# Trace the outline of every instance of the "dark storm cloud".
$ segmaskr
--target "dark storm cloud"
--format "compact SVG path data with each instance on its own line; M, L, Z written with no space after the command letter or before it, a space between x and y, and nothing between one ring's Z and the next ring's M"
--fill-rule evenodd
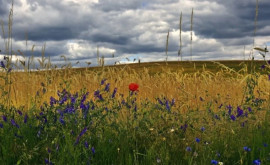
M112 43L117 45L119 44L123 45L124 43L124 45L129 44L129 38L125 36L113 35L99 34L95 34L91 36L92 38L90 39L94 42L103 42Z
M236 38L243 37L252 36L255 27L254 23L255 17L256 1L252 0L243 0L235 1L231 0L221 1L218 2L223 5L225 9L226 9L224 13L216 13L209 15L196 15L196 9L195 11L194 20L195 18L194 25L194 30L200 35L207 37L220 38L220 39L225 38ZM269 2L264 1L260 2L259 0L259 12L257 26L258 29L264 28L265 26L269 25L269 18L270 12L269 8L270 6ZM266 35L261 33L260 35Z
M7 13L9 9L8 7L10 6L8 4L10 3L8 3L4 0L0 0L0 14L1 16Z
M78 32L74 32L73 30L68 27L40 27L40 28L32 30L28 34L28 40L37 41L44 41L53 40L58 41L70 39L76 37L78 34ZM14 33L15 35L15 39L21 40L25 39L25 35L23 32L19 31L18 31Z

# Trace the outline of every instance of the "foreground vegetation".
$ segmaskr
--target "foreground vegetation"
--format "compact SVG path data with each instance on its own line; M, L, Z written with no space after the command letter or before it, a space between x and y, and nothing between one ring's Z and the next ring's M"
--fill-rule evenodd
M192 73L185 73L181 70L173 71L166 65L160 66L156 73L150 73L146 66L141 70L126 67L95 70L74 70L69 68L62 70L50 70L32 73L28 72L20 73L11 71L6 67L6 62L2 60L2 95L0 113L0 160L6 164L144 164L261 164L270 164L270 144L269 115L269 93L270 89L268 73L268 65L257 68L257 72L250 74L244 68L237 71L219 64L220 68L213 72L205 70L198 70ZM139 84L139 91L132 91L127 86L133 82Z

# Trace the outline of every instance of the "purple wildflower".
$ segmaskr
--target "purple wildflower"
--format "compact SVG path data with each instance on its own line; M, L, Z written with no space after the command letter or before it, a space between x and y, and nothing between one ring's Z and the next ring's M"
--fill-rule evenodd
M114 98L117 91L117 88L115 88L112 95L112 98Z
M87 96L88 96L89 92L87 92L87 93L83 95L81 102L82 103L85 101Z
M22 116L22 112L19 110L16 112L21 116Z
M217 108L221 109L221 108L223 105L224 104L219 104L221 105Z
M237 118L233 115L230 116L231 120L235 121L236 119Z
M12 119L10 120L12 125L17 127L18 129L19 127L19 125L14 121L16 120Z
M239 117L243 115L243 111L238 105L237 110L237 117Z
M3 124L1 122L0 124L0 128L3 128Z
M6 122L7 122L7 118L4 114L2 117L2 119Z
M261 160L257 159L258 160L254 160L253 163L253 164L258 165L262 164L261 163Z
M227 106L228 110L228 114L231 115L232 107L233 106L229 105Z
M85 148L87 148L88 150L89 146L89 145L87 141L86 140L84 144Z
M2 68L5 68L5 65L3 61L1 61L0 64Z
M248 107L248 111L251 112L252 112L252 111L251 107Z
M169 112L170 110L169 101L167 99L166 101L166 108Z
M220 120L220 117L216 114L214 117L219 120Z
M64 104L67 100L67 95L65 95L59 102L60 105Z
M105 87L104 91L109 92L110 88L110 83L107 83Z
M242 148L245 149L243 150L248 152L251 151L251 148L250 148L246 146Z
M65 123L64 119L62 118L64 117L60 117L59 120L60 123L64 125Z
M201 97L200 96L200 101L204 101L205 100Z
M270 80L270 74L268 74L268 80Z
M81 132L79 135L79 137L80 137L86 133L87 129L87 127L85 127Z
M50 105L52 106L57 103L57 101L54 97L50 97Z
M103 85L107 79L104 79L101 81L101 85Z
M47 148L47 152L50 153L51 153L51 149L49 148Z
M24 123L27 123L28 116L29 115L25 114L24 119Z
M186 151L190 152L191 150L192 152L192 148L188 146L187 148L186 146Z
M93 154L95 154L95 148L93 146L91 149Z
M261 67L261 69L265 69L265 65L261 65L260 69Z
M205 127L201 127L201 131L204 132L205 131Z
M74 104L75 104L76 100L77 97L71 96L71 103Z
M213 164L217 165L218 163L219 162L215 160L211 160L211 164Z

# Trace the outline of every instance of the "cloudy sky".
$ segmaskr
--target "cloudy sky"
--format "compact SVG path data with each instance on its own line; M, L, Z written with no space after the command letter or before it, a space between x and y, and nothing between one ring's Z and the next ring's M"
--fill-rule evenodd
M256 4L256 0L138 0L25 0L14 0L13 19L13 50L18 53L18 58L21 58L17 50L21 50L26 57L33 55L38 58L41 56L41 51L42 47L46 42L45 56L50 58L55 63L63 63L64 59L62 55L75 66L83 66L87 62L92 62L91 66L97 65L97 47L99 47L99 55L105 57L105 65L113 64L117 61L126 62L128 57L131 61L140 59L141 62L152 61L164 61L166 58L166 40L169 29L168 52L168 60L179 60L178 54L179 46L179 21L181 11L182 13L182 60L234 60L248 59L253 45L254 24ZM255 38L255 45L261 47L270 46L270 0L259 0L259 6L256 37ZM4 23L5 37L7 37L9 12L11 7L11 0L0 0L0 21ZM0 41L0 48L2 51L2 57L5 51L4 38L1 28ZM193 20L192 43L192 57L191 54L191 15L192 7L194 12ZM262 59L255 51L255 59ZM35 44L34 52L30 51ZM79 64L74 64L79 60ZM27 37L27 47L26 44L26 35Z

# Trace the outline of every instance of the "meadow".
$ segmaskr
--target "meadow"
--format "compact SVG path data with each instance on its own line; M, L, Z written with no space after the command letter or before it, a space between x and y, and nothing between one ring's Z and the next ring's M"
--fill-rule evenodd
M10 70L7 66L7 60L2 60L1 89L2 94L0 116L0 145L0 160L6 164L128 164L251 164L270 164L270 150L268 146L270 142L269 121L269 98L270 86L268 62L254 61L253 66L254 72L250 73L251 61L237 61L229 67L224 62L180 62L146 63L127 65L90 68L65 68L61 70L52 69L35 72L19 72ZM138 90L129 89L129 83L135 83L139 85Z
M68 64L58 68L51 63L50 58L45 57L45 45L39 60L33 57L27 57L20 51L16 52L12 51L12 36L13 2L9 17L9 26L7 38L5 42L5 56L0 62L0 164L40 164L59 165L63 164L78 165L84 164L105 165L145 165L158 164L167 165L171 164L188 165L251 165L270 164L270 112L270 61L267 61L267 49L254 48L263 56L264 61L256 61L252 58L246 61L167 61L169 30L167 37L165 62L141 63L123 65L105 66L103 57L99 67L73 68ZM25 58L14 62L14 56L18 54ZM179 55L181 55L181 13L180 20L180 46ZM191 33L192 31L193 10L192 8L191 23ZM35 63L39 63L39 68L35 70ZM192 35L191 37L191 56L192 54ZM258 10L258 0L257 1L256 13ZM254 21L256 25L257 13ZM4 37L3 23L2 29ZM255 26L254 37L256 32Z

